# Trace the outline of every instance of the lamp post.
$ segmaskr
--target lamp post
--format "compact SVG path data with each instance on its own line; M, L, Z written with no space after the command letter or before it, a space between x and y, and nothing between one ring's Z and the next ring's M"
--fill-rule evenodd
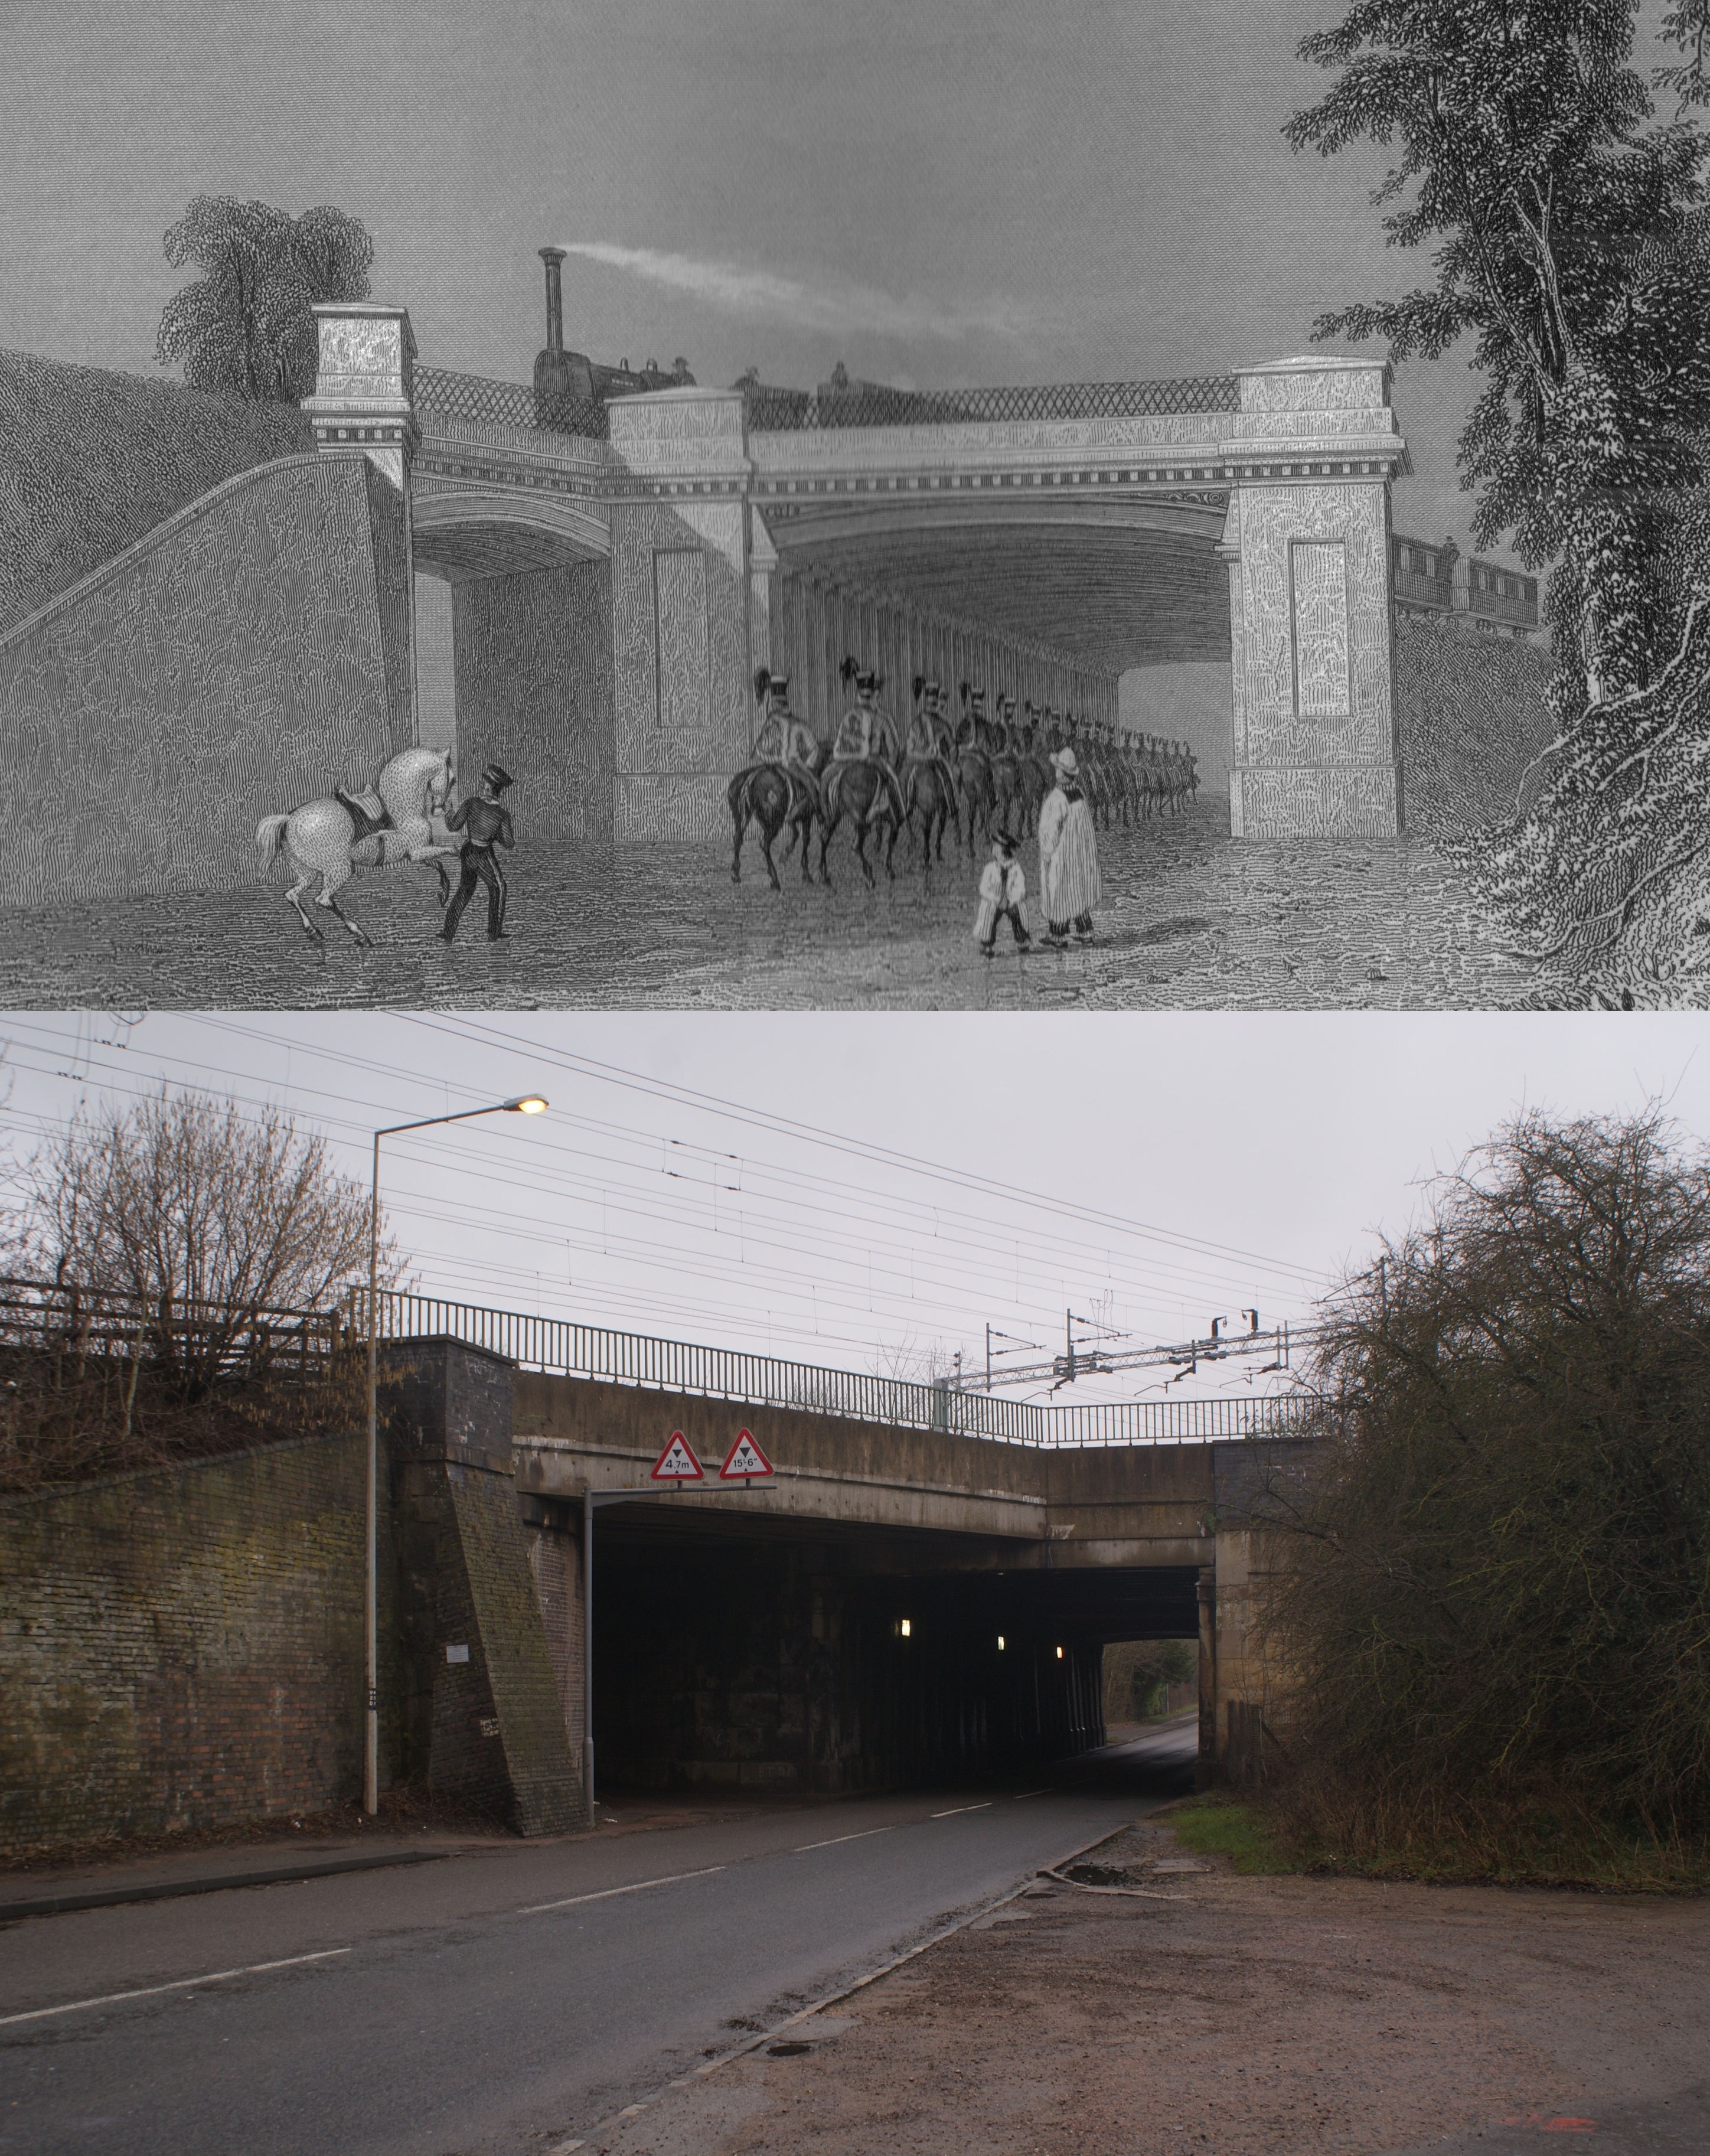
M549 1106L543 1097L531 1094L460 1112L384 1127L373 1133L368 1317L365 1625L364 1811L371 1818L377 1813L377 1728L378 1725L377 1600L377 1247L380 1141L384 1137L499 1112L539 1113Z

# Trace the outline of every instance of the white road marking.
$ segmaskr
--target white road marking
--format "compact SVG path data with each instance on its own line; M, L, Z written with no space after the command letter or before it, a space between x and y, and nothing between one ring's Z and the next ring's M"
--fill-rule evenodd
M59 2005L0 2016L1 2027L198 1986L314 1962L348 1953L351 1948L324 1950L278 1960L208 1974L154 1986L115 1994L100 1995Z
M584 2141L579 2138L565 2140L546 2152L546 2156L573 2156L573 2153L584 2148Z
M1054 1794L1054 1785L1048 1786L1030 1792L1019 1793L1014 1800L1019 1801L1044 1794Z
M934 1820L944 1818L990 1807L993 1800L985 1800L982 1803L954 1808L930 1815Z
M726 1866L720 1865L676 1875L670 1875L611 1889L581 1895L538 1905L530 1905L519 1910L517 1913L540 1913L630 1893L721 1871Z
M881 1834L887 1833L895 1830L887 1827L880 1829L865 1830L808 1845L799 1845L793 1853L804 1853Z

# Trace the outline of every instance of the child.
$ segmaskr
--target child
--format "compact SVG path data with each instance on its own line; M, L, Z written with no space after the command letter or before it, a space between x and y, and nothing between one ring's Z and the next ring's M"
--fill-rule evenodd
M994 956L998 924L1008 918L1017 951L1024 952L1030 946L1030 938L1019 910L1026 892L1024 874L1014 858L1016 842L1007 831L999 831L993 840L992 858L982 872L979 887L980 905L973 931L983 956Z

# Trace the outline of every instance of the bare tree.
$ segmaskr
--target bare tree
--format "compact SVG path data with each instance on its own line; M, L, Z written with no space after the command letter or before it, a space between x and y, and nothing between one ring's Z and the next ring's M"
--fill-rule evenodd
M1481 1816L1498 1840L1539 1805L1565 1804L1601 1831L1634 1823L1666 1837L1710 1828L1710 1152L1682 1138L1655 1106L1628 1118L1522 1116L1430 1190L1425 1222L1384 1245L1379 1262L1346 1284L1323 1313L1320 1474L1303 1505L1275 1508L1266 1630L1292 1695L1292 1713L1346 1839L1410 1833L1427 1815L1449 1833Z
M290 1116L275 1108L247 1117L234 1102L198 1095L165 1094L123 1111L110 1105L77 1119L37 1152L22 1172L7 1220L15 1265L38 1277L121 1299L149 1316L147 1356L184 1399L202 1397L229 1367L240 1342L252 1361L270 1313L314 1309L367 1275L371 1196L364 1184L332 1168L321 1137L300 1132ZM382 1280L393 1285L402 1268L389 1235L382 1247Z

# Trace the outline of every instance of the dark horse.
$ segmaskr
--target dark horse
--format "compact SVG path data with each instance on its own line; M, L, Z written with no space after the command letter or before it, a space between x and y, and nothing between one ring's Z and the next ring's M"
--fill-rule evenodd
M935 828L937 858L942 864L944 833L957 815L957 798L947 762L941 757L910 757L904 761L901 776L905 821L911 829L917 813L922 819L922 865L929 870L932 860Z
M984 747L970 742L958 747L958 761L961 809L965 810L968 850L974 853L977 825L989 840L999 800L991 757ZM962 834L958 820L958 844L962 844Z
M881 825L890 828L885 860L888 877L896 879L892 857L904 818L900 788L889 767L875 757L831 762L821 783L820 880L829 885L826 856L829 841L845 814L855 822L857 855L870 886L875 884L874 872L865 850L868 832Z
M772 851L773 843L787 824L790 832L790 851L800 839L804 881L812 881L809 853L811 829L815 817L823 814L813 781L802 773L772 761L749 766L734 775L727 793L734 826L732 880L739 883L742 846L751 819L758 825L763 859L773 890L781 888Z

